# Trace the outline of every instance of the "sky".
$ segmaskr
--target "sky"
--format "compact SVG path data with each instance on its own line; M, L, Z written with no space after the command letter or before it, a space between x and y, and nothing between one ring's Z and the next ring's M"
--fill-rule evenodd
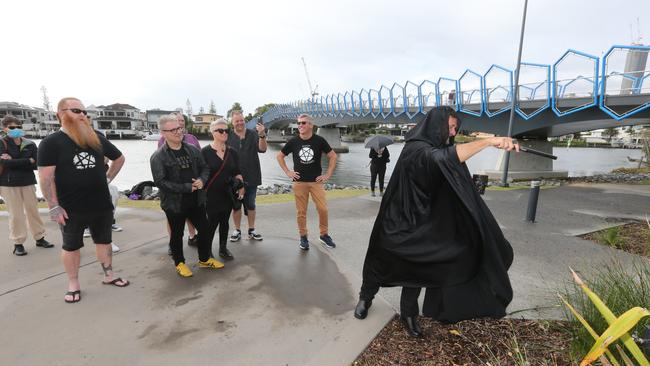
M247 113L266 103L282 103L308 98L309 92L301 57L305 58L312 83L321 95L372 88L411 81L417 84L426 79L435 81L440 77L458 79L467 68L483 75L493 63L512 69L516 62L524 0L390 1L375 0L275 1L136 1L42 1L3 1L0 40L3 51L0 60L0 101L11 101L34 106L42 106L41 86L46 86L52 106L62 97L77 96L87 105L127 103L143 110L184 108L189 98L195 114L214 100L218 113L223 114L237 101ZM634 0L622 2L599 0L530 0L528 6L522 61L552 65L569 48L601 57L613 44L629 44L640 34L642 43L650 45L650 0Z

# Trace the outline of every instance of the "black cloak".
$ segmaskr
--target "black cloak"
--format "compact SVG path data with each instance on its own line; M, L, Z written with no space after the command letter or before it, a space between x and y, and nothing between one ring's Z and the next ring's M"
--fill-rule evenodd
M513 251L493 216L476 190L466 165L460 162L453 141L449 136L448 117L455 114L450 107L439 107L431 110L426 117L406 135L406 143L396 164L385 193L372 231L363 269L363 281L381 286L427 287L422 314L444 322L451 322L480 317L502 317L512 298L512 290L507 272L513 260Z

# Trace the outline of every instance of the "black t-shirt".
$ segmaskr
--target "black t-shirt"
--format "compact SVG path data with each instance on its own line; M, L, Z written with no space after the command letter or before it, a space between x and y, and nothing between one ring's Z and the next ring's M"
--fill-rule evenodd
M192 179L195 178L194 173L192 167L192 162L191 158L185 150L181 148L178 150L174 150L170 148L169 150L171 151L180 167L180 173L181 183L192 183Z
M227 145L236 151L239 156L239 166L244 179L248 185L255 186L261 185L261 168L258 153L260 152L259 147L259 136L256 130L245 129L245 138L241 139L233 130L228 136Z
M37 162L39 167L56 166L55 175L55 182L59 205L68 211L79 213L93 212L114 209L109 192L104 165L104 155L113 161L123 155L118 149L101 134L97 133L102 146L101 152L88 148L84 149L79 146L62 131L58 131L46 137L39 145Z
M195 178L193 169L192 168L192 159L185 150L186 149L181 148L178 150L174 150L170 148L170 150L175 158L180 167L180 177L181 181L178 183L192 183L192 179ZM196 206L198 203L198 190L190 193L183 193L182 197L182 201L181 205L185 209Z
M328 143L323 137L317 135L313 135L309 139L304 140L297 136L291 139L285 144L281 150L284 155L293 154L293 170L299 173L301 177L296 181L305 182L315 182L317 177L322 174L321 159L321 155L329 153L332 149Z

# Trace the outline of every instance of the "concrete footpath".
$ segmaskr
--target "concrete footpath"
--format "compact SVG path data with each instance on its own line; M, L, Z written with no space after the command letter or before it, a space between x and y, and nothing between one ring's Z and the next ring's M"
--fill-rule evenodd
M293 202L259 206L257 230L265 236L262 242L243 240L229 246L235 257L223 270L196 269L196 250L186 248L186 256L195 276L186 280L178 276L167 253L167 237L162 213L154 210L118 209L117 220L125 231L114 234L114 241L123 249L113 258L116 274L133 282L125 288L101 285L101 266L95 261L94 248L88 238L82 252L81 284L83 301L75 304L65 304L66 277L59 259L60 249L37 249L31 239L25 244L30 255L21 258L11 255L12 243L7 242L7 212L0 212L0 234L5 250L0 256L0 358L3 364L20 365L158 365L200 363L232 365L349 365L391 318L399 306L399 289L382 289L366 320L355 320L352 314L361 280L360 275L369 235L379 204L379 198L364 196L330 201L330 233L338 245L336 249L326 249L317 242L317 216L311 204L309 215L311 251L299 251ZM640 219L650 212L650 186L589 185L541 190L537 223L524 223L528 190L488 191L484 197L514 248L515 260L510 271L515 297L508 310L516 317L537 318L558 318L562 313L556 305L555 291L569 279L568 265L585 272L594 264L616 258L631 264L637 257L579 239L576 235L615 225L621 220ZM60 235L55 225L48 222L47 238L60 248Z

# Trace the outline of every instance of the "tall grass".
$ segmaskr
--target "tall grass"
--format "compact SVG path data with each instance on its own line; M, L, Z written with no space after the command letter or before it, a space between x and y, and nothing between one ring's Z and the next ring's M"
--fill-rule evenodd
M638 306L650 309L650 261L639 260L632 265L625 266L618 261L612 261L603 265L594 266L592 272L579 274L595 294L597 294L616 316L619 316L631 308ZM579 287L572 283L566 285L563 295L587 321L599 335L607 329L608 324L596 308ZM572 338L570 350L573 359L580 360L587 354L594 343L594 339L587 331L570 313L566 308L562 307L571 324L568 330ZM646 324L650 324L650 320L647 318L639 323L629 334L642 334Z

